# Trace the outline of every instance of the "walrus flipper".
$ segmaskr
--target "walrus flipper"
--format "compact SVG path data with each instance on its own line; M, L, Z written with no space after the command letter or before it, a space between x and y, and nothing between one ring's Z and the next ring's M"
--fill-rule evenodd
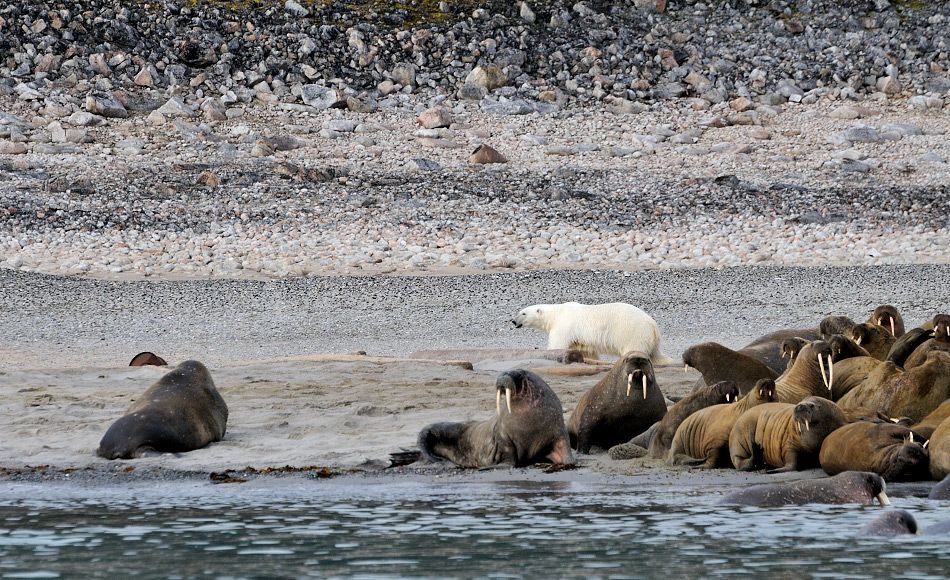
M458 449L460 440L467 424L455 422L442 422L429 425L421 430L418 439L421 459L434 463L448 461L459 463L453 452Z
M404 449L390 454L390 463L389 468L403 466L412 464L420 460L423 455L421 451L417 449L410 450Z
M932 337L932 331L920 328L916 328L906 333L893 344L885 360L894 363L899 366L903 367L907 359L914 351L918 347Z

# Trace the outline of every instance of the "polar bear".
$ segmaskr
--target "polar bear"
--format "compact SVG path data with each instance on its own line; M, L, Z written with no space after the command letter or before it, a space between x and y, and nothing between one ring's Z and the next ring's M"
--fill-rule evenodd
M538 304L527 307L519 311L512 321L516 328L525 326L549 332L548 349L576 349L595 359L600 354L620 356L630 351L640 351L648 354L653 364L673 364L673 360L659 351L660 335L658 325L652 317L636 306L621 302L590 305L573 302L559 304Z

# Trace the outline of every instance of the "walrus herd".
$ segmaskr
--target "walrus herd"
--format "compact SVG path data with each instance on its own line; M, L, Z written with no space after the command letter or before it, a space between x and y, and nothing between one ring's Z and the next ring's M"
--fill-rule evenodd
M419 432L418 450L393 454L393 466L415 462L448 463L471 469L507 464L519 467L539 463L574 465L575 454L622 445L643 447L643 454L678 466L781 472L820 467L832 478L753 487L728 495L726 502L761 505L809 502L869 502L875 498L886 505L885 481L946 480L934 488L935 497L948 497L950 465L950 316L942 313L908 331L898 310L888 304L875 309L864 323L845 316L829 316L811 328L772 331L737 351L710 341L686 348L682 360L703 375L693 392L668 408L648 353L630 351L619 358L605 375L582 396L566 422L561 400L539 375L519 368L499 374L495 386L496 415L479 422L429 424ZM108 459L127 459L155 453L180 453L200 448L225 437L228 410L206 367L197 361L184 361L152 386L105 433L96 454ZM165 360L148 352L135 356L129 366L164 365Z

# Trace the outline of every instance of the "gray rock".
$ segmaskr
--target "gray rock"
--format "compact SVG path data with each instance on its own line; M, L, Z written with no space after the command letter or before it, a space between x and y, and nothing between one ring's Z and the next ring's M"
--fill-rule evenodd
M0 141L0 154L5 155L12 155L25 154L28 149L26 144L21 142Z
M305 17L309 15L310 11L306 8L297 2L293 0L286 0L284 7L285 11L295 16L301 17Z
M787 99L793 96L798 96L800 97L804 95L804 91L796 85L794 81L790 79L784 79L778 82L776 92Z
M422 112L417 119L419 124L426 129L432 129L450 126L453 121L453 117L450 111L443 107L434 107Z
M632 101L625 99L616 99L607 106L607 110L615 114L636 114L645 112L649 110L649 106L644 103Z
M508 81L507 77L498 65L491 64L484 66L477 66L468 74L465 80L465 84L481 87L488 91L496 89L506 85Z
M390 71L389 75L393 82L397 83L404 86L413 86L416 84L417 66L410 64L398 64Z
M523 99L518 99L506 101L496 101L486 98L481 101L480 108L484 111L489 113L505 115L520 115L529 114L534 112L543 113L551 113L558 109L557 105L550 103L533 103Z
M536 22L536 16L535 14L527 3L528 2L521 2L520 5L519 15L524 21L530 24Z
M98 93L94 92L87 95L85 103L85 107L88 112L105 117L114 118L127 118L129 114L125 107L115 97L108 93Z
M913 107L919 109L932 109L939 110L944 106L943 99L935 96L917 95L908 99L908 103Z
M354 131L358 124L356 121L345 119L332 119L334 120L329 120L323 123L323 128L332 131L340 133L350 133Z
M97 126L103 124L106 120L104 117L84 111L77 111L71 115L66 119L67 123L76 126L84 127L93 126Z
M917 125L910 123L892 123L883 125L880 129L881 133L887 133L896 134L902 136L916 136L924 134L923 130Z
M186 104L181 97L172 97L156 110L166 118L184 117L189 118L195 117L197 113L194 108Z
M146 143L143 139L135 137L130 137L117 142L115 145L117 152L128 155L141 155L144 151Z
M900 92L902 88L900 83L895 76L885 76L878 79L876 83L876 86L878 90L886 94L892 95Z
M836 145L849 145L853 143L878 143L884 140L875 128L868 126L858 126L834 134L829 137L829 142Z
M319 110L324 110L333 107L345 106L345 97L336 89L317 84L307 84L301 86L301 98L306 105L313 107Z
M465 83L457 92L457 97L463 100L478 101L483 99L486 95L488 91L483 87L468 83Z
M546 155L561 156L569 156L574 155L578 152L574 147L554 145L546 147L544 151Z
M217 99L209 97L204 100L201 105L201 108L204 118L209 121L223 121L228 119L227 110L224 104Z
M407 163L405 168L408 170L413 170L435 172L441 171L442 167L436 162L426 158L414 158Z

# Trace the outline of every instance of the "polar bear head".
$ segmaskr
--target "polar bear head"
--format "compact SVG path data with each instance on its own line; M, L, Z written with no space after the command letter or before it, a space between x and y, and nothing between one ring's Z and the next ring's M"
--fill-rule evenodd
M518 312L512 320L515 328L520 328L524 326L541 329L546 329L548 325L546 317L551 305L543 304L538 304L524 308Z

